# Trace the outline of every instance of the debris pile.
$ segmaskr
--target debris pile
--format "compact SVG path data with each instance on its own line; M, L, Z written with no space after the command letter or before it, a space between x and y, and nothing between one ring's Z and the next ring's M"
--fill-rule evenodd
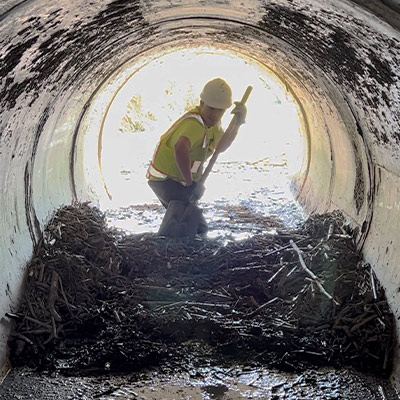
M151 234L128 235L106 226L104 214L85 203L61 208L49 223L29 265L24 298L17 313L7 315L16 324L10 342L13 365L26 365L73 374L137 371L166 364L184 369L197 358L242 361L290 370L297 370L315 365L352 366L360 370L387 375L391 372L394 337L392 316L383 291L371 269L357 252L351 232L338 212L310 217L300 228L291 231L280 229L276 234L258 235L240 242L201 238L190 241L169 239Z

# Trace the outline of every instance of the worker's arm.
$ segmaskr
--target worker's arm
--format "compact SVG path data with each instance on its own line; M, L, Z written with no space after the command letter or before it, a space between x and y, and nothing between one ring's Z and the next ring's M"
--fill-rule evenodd
M193 182L192 174L191 169L191 161L190 154L191 144L189 139L185 136L181 136L176 143L174 147L175 157L177 165L187 185L190 186Z
M219 153L223 152L231 146L237 135L239 130L240 125L244 124L246 117L247 113L247 109L245 105L240 102L235 102L236 106L231 113L234 114L234 118L231 123L228 127L223 136L219 144L218 145L217 150Z
M229 148L235 139L238 133L239 129L239 125L235 124L233 124L228 127L223 136L217 148L218 152L222 153L223 152Z

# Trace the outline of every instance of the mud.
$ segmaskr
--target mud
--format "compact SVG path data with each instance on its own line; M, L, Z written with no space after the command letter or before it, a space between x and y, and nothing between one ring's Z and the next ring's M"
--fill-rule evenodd
M122 391L139 398L182 398L197 396L201 398L319 398L341 398L339 378L351 366L364 373L354 371L342 394L346 399L359 392L359 384L365 385L366 398L371 398L381 390L392 390L385 379L391 371L393 338L392 318L379 284L359 258L348 230L340 214L311 217L296 231L283 231L283 222L255 215L242 207L229 207L226 212L235 214L235 220L253 221L254 225L275 227L276 234L255 235L241 242L225 238L174 241L148 234L126 236L105 226L105 215L84 204L60 209L49 224L30 264L25 298L18 313L6 315L16 324L10 343L12 366L10 386L26 375L47 382L50 393L58 377L63 383L69 375L72 390L78 389L80 398L92 398L81 390L88 383L115 379L116 374L122 374L129 382L103 390L96 398ZM297 249L288 240L293 239L300 245L308 265L314 272L307 278L298 266ZM328 370L332 366L339 368L337 372L323 372L324 379L317 378L315 368ZM279 383L270 385L271 370L280 375ZM35 372L23 369L24 365L34 367ZM252 380L242 381L243 376L251 376ZM313 278L313 273L325 279Z
M117 375L110 375L98 377L67 377L55 374L39 374L25 368L11 370L0 389L0 398L10 400L25 400L30 399L51 400L55 399L76 400L81 399L90 400L95 399L106 400L123 399L158 400L213 400L265 399L276 400L331 400L335 399L350 400L394 400L399 398L389 381L360 373L347 369L338 370L326 368L315 370L310 369L300 374L283 372L272 369L248 367L244 365L233 365L229 367L213 366L207 365L190 368L187 372L179 374L172 372L166 373L162 371L150 373Z

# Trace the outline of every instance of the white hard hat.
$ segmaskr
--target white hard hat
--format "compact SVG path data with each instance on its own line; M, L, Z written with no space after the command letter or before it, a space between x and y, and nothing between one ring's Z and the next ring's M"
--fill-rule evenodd
M207 106L220 109L225 109L229 108L232 104L232 91L230 87L225 80L219 78L215 78L207 83L204 87L201 93L200 98Z

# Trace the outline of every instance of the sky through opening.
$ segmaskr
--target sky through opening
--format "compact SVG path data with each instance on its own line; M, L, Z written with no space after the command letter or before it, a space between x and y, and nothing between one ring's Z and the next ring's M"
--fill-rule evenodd
M102 168L103 178L113 202L106 198L101 199L102 209L159 203L147 184L146 170L160 136L184 113L199 103L199 95L205 83L216 77L224 78L232 87L234 100L240 100L248 85L253 85L253 90L247 104L248 112L246 123L240 128L240 132L232 146L220 156L206 184L206 192L202 200L207 203L218 202L234 204L253 199L261 208L264 202L268 214L269 195L276 195L283 201L294 202L290 186L292 178L300 169L304 161L305 145L301 130L296 103L284 86L269 70L252 59L224 50L205 48L194 48L174 51L160 56L142 67L119 89L104 119L102 141ZM222 121L224 129L228 126L232 116L229 108ZM129 230L141 230L131 224ZM122 223L116 225L125 228Z

